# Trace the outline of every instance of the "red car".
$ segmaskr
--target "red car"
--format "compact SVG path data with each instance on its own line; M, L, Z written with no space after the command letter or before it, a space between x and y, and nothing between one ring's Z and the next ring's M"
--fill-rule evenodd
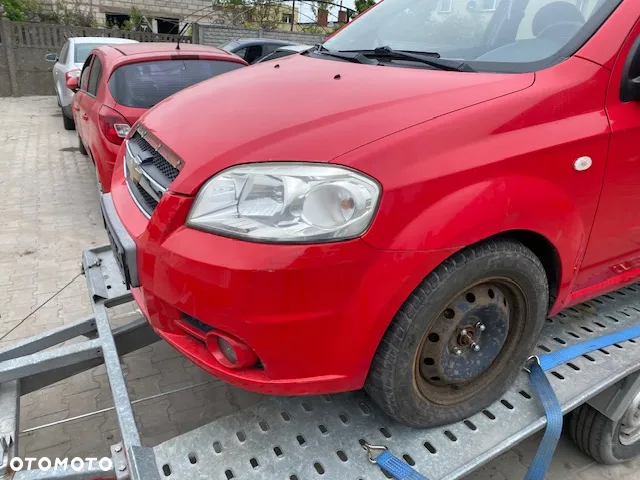
M397 420L416 427L448 423L470 415L500 397L535 349L546 316L636 280L640 270L640 2L628 0L560 1L501 1L494 12L459 11L454 18L436 12L436 0L382 1L314 50L237 71L186 90L144 115L120 151L110 195L102 196L103 210L117 256L138 304L160 335L199 366L234 385L269 394L313 394L366 388L372 398ZM241 98L238 92L261 92ZM474 27L459 28L463 20Z
M95 165L99 184L102 191L109 192L114 165L118 150L131 127L144 112L166 98L185 88L218 75L248 65L245 61L220 49L198 45L167 43L133 43L98 47L93 50L84 64L80 78L75 77L68 79L67 86L76 92L71 106L78 134L80 152L91 157Z

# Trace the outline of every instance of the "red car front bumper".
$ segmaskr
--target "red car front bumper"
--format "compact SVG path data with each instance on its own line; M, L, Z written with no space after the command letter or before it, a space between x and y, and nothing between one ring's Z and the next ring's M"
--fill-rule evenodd
M134 297L159 335L199 366L225 381L257 392L277 394L315 394L359 389L363 385L374 353L385 330L399 307L423 277L415 272L428 271L448 256L448 252L401 252L376 250L361 239L317 245L284 245L262 244L223 237L185 227L184 221L194 198L166 192L149 221L142 213L132 199L120 171L116 169L112 184L112 197L117 215L136 245L137 269L140 287L133 289ZM185 321L227 333L246 343L259 358L258 366L240 369L228 368L215 359L202 340L184 328Z

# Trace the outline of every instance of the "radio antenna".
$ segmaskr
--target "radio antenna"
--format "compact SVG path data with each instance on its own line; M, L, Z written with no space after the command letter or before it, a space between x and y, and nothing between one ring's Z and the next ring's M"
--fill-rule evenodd
M202 15L193 21L185 23L185 24L180 31L178 35L179 35L177 42L176 49L176 50L180 50L180 43L182 36L183 32L185 31L187 27L194 24L194 22L197 22L203 18L204 18L209 15L209 13L205 13L207 14ZM213 8L213 3L212 5L208 5L201 8L191 13L190 16L192 16L199 13L204 10L209 8Z

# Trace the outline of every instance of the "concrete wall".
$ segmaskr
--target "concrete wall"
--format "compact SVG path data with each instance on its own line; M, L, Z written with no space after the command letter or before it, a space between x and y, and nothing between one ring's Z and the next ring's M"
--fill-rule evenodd
M5 18L0 18L0 96L43 95L55 95L52 73L53 63L47 62L44 58L47 53L59 53L66 39L70 37L87 36L102 36L131 38L140 41L177 41L178 35L161 35L149 33L121 31L80 27L70 27L35 23L11 22ZM192 43L192 37L183 37L183 42Z
M9 75L7 55L4 46L2 42L1 33L1 28L0 30L0 97L5 96L10 96L12 93L11 80Z
M213 25L199 25L199 35L200 43L207 45L218 46L222 46L230 41L240 38L267 38L292 41L296 43L313 45L321 42L324 37L323 35L295 32L259 30L249 29L238 27L229 27Z
M45 61L44 56L48 53L57 53L57 51L42 47L38 48L34 47L17 47L14 51L16 67L16 80L19 89L17 95L55 95L52 71L52 67L53 63Z

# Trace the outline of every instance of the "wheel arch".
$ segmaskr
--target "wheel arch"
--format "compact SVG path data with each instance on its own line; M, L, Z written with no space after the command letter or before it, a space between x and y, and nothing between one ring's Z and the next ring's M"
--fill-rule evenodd
M549 313L555 312L563 305L561 296L566 294L561 292L563 279L563 268L560 253L557 246L546 236L537 231L525 229L513 229L500 231L471 243L449 251L435 267L422 275L416 277L411 280L412 289L408 290L395 311L397 312L415 290L419 288L423 280L440 265L464 250L492 240L503 239L510 239L518 241L534 253L543 265L549 287ZM393 321L395 315L391 315L381 329L375 328L378 334L376 343L370 346L362 353L363 357L369 359L368 371L375 354L386 332Z
M510 238L520 242L533 252L543 265L549 286L549 311L553 308L557 299L560 287L562 275L562 266L559 252L556 247L548 238L534 231L526 230L513 230L500 233L488 238Z

